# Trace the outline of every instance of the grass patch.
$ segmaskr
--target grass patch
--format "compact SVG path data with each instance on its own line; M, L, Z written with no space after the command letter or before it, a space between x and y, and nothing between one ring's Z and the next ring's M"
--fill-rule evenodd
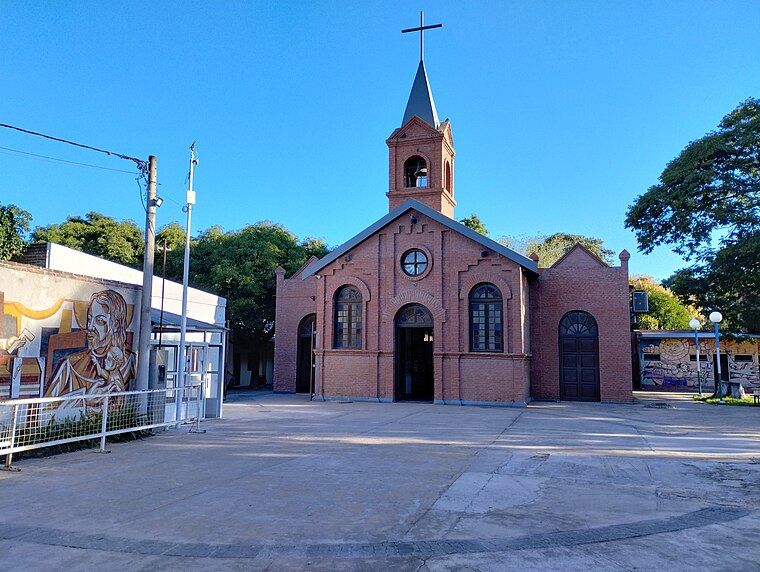
M731 397L723 397L723 404L729 405L742 406L754 406L754 400L752 396L748 396L743 399L738 399ZM696 395L692 397L695 401L699 401L710 404L718 404L720 400L716 397L710 396L701 396Z
M72 418L68 417L59 421L53 416L46 425L24 428L16 432L16 442L30 445L96 434L100 432L102 425L102 411L98 409L85 412L81 412L78 418ZM15 459L19 459L42 457L97 447L100 445L100 438L96 437L18 452L13 454ZM109 415L106 424L106 430L110 431L130 427L136 427L146 423L146 415L139 415L133 407L120 407L109 411ZM151 430L136 430L113 435L107 437L107 442L127 442L152 436Z

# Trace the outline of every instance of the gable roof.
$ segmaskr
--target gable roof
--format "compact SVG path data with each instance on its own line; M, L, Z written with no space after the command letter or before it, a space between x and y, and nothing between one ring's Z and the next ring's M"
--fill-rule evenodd
M439 127L439 121L428 80L424 63L421 59L420 61L403 117L402 125L406 124L411 117L416 115L436 129Z
M308 267L319 260L318 256L312 255L290 278L294 278L303 274ZM278 265L278 269L283 267L279 266ZM284 273L284 268L283 271Z
M395 209L312 265L305 269L302 274L302 279L308 278L345 254L351 249L368 239L378 231L410 210L416 211L434 220L442 225L507 258L533 273L538 275L538 270L536 262L518 253L448 217L414 199L408 199Z
M610 264L607 263L579 242L574 245L557 260L550 268L555 268L563 264L568 257L576 251L584 252L592 261L605 268L609 268Z

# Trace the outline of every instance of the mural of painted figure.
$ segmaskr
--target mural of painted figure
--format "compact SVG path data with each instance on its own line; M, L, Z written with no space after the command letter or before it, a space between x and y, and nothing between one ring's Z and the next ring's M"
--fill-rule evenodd
M122 295L111 289L92 294L88 307L86 329L87 349L70 355L59 364L45 392L46 397L70 395L99 394L126 391L130 382L135 376L135 362L134 355L127 346L127 305Z

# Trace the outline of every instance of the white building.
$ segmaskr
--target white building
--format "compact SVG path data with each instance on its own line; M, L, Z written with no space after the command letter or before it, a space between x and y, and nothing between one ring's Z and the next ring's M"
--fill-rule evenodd
M207 380L206 393L206 417L220 417L222 413L226 358L227 330L225 326L226 299L194 288L188 288L186 331L186 342L190 376L188 383L203 379ZM32 244L24 259L25 263L72 275L136 286L141 290L143 281L143 272L53 243ZM180 325L182 305L182 284L153 276L151 314L152 324L152 344L168 351L168 364L166 374L167 387L173 387L177 379L177 357L180 339Z

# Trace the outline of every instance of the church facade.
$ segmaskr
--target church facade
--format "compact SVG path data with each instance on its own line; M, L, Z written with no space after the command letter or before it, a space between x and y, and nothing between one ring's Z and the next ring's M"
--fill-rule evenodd
M290 278L281 267L277 271L274 391L312 393L323 399L362 399L384 401L418 401L451 404L523 405L536 398L593 401L631 402L631 355L627 252L620 253L620 266L612 267L578 244L550 268L540 268L537 257L528 258L454 221L454 149L450 121L439 122L424 65L420 62L402 123L389 137L389 213L320 260L315 257Z

